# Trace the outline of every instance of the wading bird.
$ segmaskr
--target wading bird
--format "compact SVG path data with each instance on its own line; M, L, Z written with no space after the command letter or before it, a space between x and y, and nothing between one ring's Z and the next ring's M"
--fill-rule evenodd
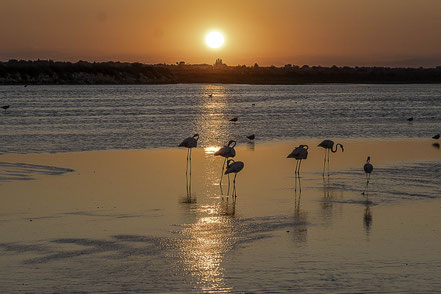
M299 145L298 147L294 148L294 150L286 157L288 158L292 158L296 159L296 163L295 174L298 175L299 175L300 168L302 160L307 159L308 153L308 145Z
M8 111L6 110L10 108L10 105L5 105L0 107L3 109L4 109L5 112Z
M236 179L237 173L241 171L244 167L244 163L240 161L235 162L233 159L229 159L227 162L227 167L225 173L226 174L235 173L235 175L233 181L233 185L232 198L234 195L235 199L237 197L236 186Z
M338 150L338 146L342 147L341 148L341 151L344 152L344 149L342 144L338 143L335 145L335 149L333 149L334 145L334 142L331 140L324 140L317 146L320 147L321 147L325 149L325 153L323 169L323 177L325 173L325 167L327 162L328 168L328 176L329 174L329 162L330 152L334 153Z
M438 134L432 137L432 138L437 140L438 139L440 138L440 134Z
M250 140L254 140L255 138L255 134L253 134L246 137Z
M415 118L411 117L407 119L409 122L415 120L413 119Z
M224 146L214 153L214 156L221 156L225 158L223 163L221 172L220 185L222 189L222 181L224 173L225 165L228 159L228 158L232 158L235 157L236 153L235 149L234 148L236 145L236 141L234 140L230 140L227 145ZM229 190L229 180L228 182L228 192Z
M373 166L370 162L370 156L368 156L365 164L364 165L364 170L366 177L366 183L365 190L361 193L364 195L366 191L367 193L368 185L370 180L370 176L373 170Z
M191 149L197 147L197 142L199 138L199 134L195 134L191 137L189 137L185 139L180 143L178 147L186 147L187 149L187 169L186 173L188 172L188 168L190 165L190 175L191 173Z

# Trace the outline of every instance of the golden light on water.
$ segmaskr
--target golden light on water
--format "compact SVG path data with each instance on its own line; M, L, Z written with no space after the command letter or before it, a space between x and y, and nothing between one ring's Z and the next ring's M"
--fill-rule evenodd
M213 154L221 148L222 147L216 146L208 146L210 147L206 147L204 148L205 154L209 155L212 154Z

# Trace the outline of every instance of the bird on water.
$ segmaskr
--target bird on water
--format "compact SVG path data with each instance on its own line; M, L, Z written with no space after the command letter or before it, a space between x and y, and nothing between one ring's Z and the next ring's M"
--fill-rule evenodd
M232 122L237 122L238 121L238 117L235 117L229 120Z
M431 138L438 140L440 138L440 134L437 134Z
M411 117L407 119L409 121L413 121L414 119L415 118Z
M366 162L363 167L366 177L366 183L365 190L361 193L364 195L367 190L370 179L370 176L373 170L373 166L370 162L370 156L368 156Z
M227 162L227 167L225 173L226 174L234 173L235 175L233 181L233 186L232 197L236 198L237 196L236 185L236 181L237 173L239 173L244 167L244 163L240 161L234 161L233 159L229 159Z
M253 134L246 137L250 140L254 140L255 138L255 134Z
M292 158L296 159L296 163L295 174L298 175L299 175L300 168L302 160L307 159L308 155L308 145L299 145L298 147L294 148L292 152L286 157L288 158Z
M327 140L323 140L318 146L319 147L321 147L325 149L325 153L323 169L323 177L325 173L326 162L328 166L328 172L329 170L329 162L330 152L335 153L337 152L338 148L339 145L340 147L342 152L344 152L344 148L342 144L338 143L334 145L334 141L326 139ZM335 146L335 149L332 148Z
M4 109L5 112L8 111L6 110L10 108L10 105L5 105L0 107L3 109Z

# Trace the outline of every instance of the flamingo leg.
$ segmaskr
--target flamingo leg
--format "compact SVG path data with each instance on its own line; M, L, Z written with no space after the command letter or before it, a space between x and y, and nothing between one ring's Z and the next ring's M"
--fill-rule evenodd
M326 159L327 155L327 150L325 150L325 153L323 167L323 178L325 174Z
M232 195L234 194L234 199L236 199L237 195L236 185L236 181L237 173L236 173L233 180L233 189L234 193L232 193Z
M369 183L370 179L370 174L366 173L366 183L364 191L363 190L362 195L366 195L364 194L367 193Z
M299 176L300 170L300 168L302 163L302 159L300 159L298 170L297 172Z
M329 159L331 156L330 157L331 153L331 149L328 149L328 178L329 176Z
M227 177L228 175L228 183L227 194L229 194L230 188L230 178L228 173Z
M222 185L222 181L224 173L225 165L227 158L225 158L223 164L221 172L220 185Z

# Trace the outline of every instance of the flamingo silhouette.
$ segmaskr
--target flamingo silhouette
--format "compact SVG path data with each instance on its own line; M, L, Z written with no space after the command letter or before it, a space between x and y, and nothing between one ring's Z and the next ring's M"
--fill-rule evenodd
M370 156L368 156L365 164L364 165L364 170L366 177L366 184L365 189L362 193L364 196L366 191L367 193L368 185L370 180L370 176L373 170L373 166L370 162Z
M299 175L300 168L302 160L307 159L308 153L308 145L301 145L297 147L286 157L288 158L292 158L296 159L296 163L295 174L298 175Z
M235 175L233 181L233 186L232 197L236 198L237 196L236 185L236 181L237 173L239 173L244 167L244 163L240 161L235 162L233 159L229 159L227 162L227 167L225 173L226 174L234 173Z
M328 176L329 174L329 164L330 152L335 153L337 152L339 146L341 147L341 151L344 152L344 148L342 144L338 143L335 145L335 149L333 149L334 145L334 141L330 140L326 139L328 140L324 140L317 146L320 147L321 147L325 149L325 153L323 169L323 177L325 173L325 167L327 162L328 168Z
M189 190L191 194L191 153L192 148L196 148L197 146L197 142L199 138L199 134L195 134L191 137L189 137L185 139L180 143L178 147L186 147L187 149L187 162L186 169L187 183L187 187L189 186L190 188L187 188L187 192L187 194ZM188 170L190 170L190 184L188 185Z
M214 153L214 156L221 156L225 158L223 164L221 172L221 176L220 181L221 193L222 191L222 181L224 173L225 165L229 157L230 158L234 158L236 154L236 152L234 148L236 145L236 141L234 140L230 140L227 145L224 146ZM228 193L229 191L229 187L230 183L228 179Z

